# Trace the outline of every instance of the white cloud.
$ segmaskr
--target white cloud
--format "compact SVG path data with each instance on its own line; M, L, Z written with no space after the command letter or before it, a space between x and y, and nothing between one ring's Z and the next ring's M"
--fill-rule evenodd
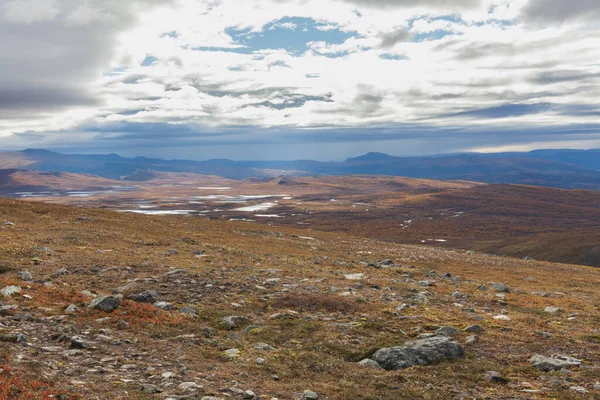
M160 0L137 0L125 6L119 1L36 0L37 7L22 7L28 0L0 2L1 28L12 36L0 40L0 51L8 55L0 73L0 105L0 135L22 132L39 133L48 140L88 140L95 135L77 131L84 124L97 126L110 123L153 124L169 123L196 126L200 137L205 128L253 127L252 131L273 127L301 129L392 126L408 123L442 129L472 129L554 127L595 123L599 114L592 111L600 108L596 94L600 86L599 49L600 27L589 24L530 24L533 14L540 12L546 22L556 19L552 13L540 11L540 0L424 1L292 0L221 1L175 0L168 7ZM272 35L298 35L306 32L294 18L313 18L317 23L303 51L285 51ZM246 37L265 35L261 49L247 49L228 34L230 28L245 29ZM598 11L596 6L573 0L574 8L564 13L576 20L588 20ZM581 106L593 112L580 112L565 105ZM157 60L150 65L141 66L148 56ZM43 88L49 95L30 97ZM553 4L563 9L565 2L553 0ZM63 135L43 132L66 131ZM269 49L269 40L278 44Z

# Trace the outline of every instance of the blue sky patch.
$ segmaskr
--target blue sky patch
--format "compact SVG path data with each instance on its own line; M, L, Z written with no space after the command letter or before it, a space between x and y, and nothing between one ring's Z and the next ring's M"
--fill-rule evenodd
M140 66L144 67L150 66L155 62L159 60L156 57L152 56L147 56L142 62L140 65Z
M380 55L379 54L379 58L386 60L408 60L408 57L404 55L395 54L389 53L384 53Z
M301 54L309 49L308 43L313 42L325 42L331 44L341 44L351 37L358 36L357 32L345 32L336 27L332 28L327 24L322 23L310 18L287 17L268 23L261 32L252 32L250 27L241 29L234 27L227 28L225 32L232 38L234 42L252 51L256 51L268 49L282 49L294 54Z

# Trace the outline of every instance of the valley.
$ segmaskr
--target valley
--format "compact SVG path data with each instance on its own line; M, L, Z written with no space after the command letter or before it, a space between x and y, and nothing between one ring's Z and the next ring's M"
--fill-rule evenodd
M600 192L585 190L566 190L532 186L487 184L463 181L444 181L382 176L344 176L253 178L238 180L187 173L153 173L152 178L136 182L111 180L90 175L28 171L16 171L5 174L5 183L0 186L0 194L13 198L84 207L107 208L121 212L151 215L178 215L196 218L236 222L256 222L268 225L337 232L388 242L442 247L484 252L498 255L596 266L600 266Z

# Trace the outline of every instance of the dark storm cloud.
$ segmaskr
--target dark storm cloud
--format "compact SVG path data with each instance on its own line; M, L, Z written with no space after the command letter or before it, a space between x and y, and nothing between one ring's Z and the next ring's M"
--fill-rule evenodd
M0 63L0 108L25 108L31 110L32 117L35 113L63 107L95 104L94 95L88 88L91 81L98 78L102 70L106 69L112 58L117 36L135 22L137 12L142 8L160 4L167 4L169 1L151 0L136 0L125 2L114 0L83 2L76 0L60 0L56 2L55 12L45 15L36 15L37 9L20 9L17 15L6 11L6 6L17 3L0 0L0 52L2 56ZM76 12L89 5L96 8L91 13L92 19ZM43 0L39 0L40 10L44 4L53 4Z

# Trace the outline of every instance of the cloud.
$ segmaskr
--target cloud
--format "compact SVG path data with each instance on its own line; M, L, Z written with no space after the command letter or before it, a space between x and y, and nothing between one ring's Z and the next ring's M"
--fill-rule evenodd
M425 6L442 7L452 9L468 8L475 7L481 4L481 0L340 0L352 4L359 6L374 8L382 8L386 9L391 8L414 7L421 7Z
M600 3L595 0L530 0L524 8L523 15L529 20L539 22L563 22L576 19L587 20L600 20Z
M407 29L402 28L395 31L384 33L380 35L381 43L380 41L379 47L384 49L388 49L392 47L401 42L407 41L411 35Z
M593 4L572 0L573 10L560 9L572 24L530 23L539 12L543 19L555 11L541 10L539 0L386 1L338 0L171 0L93 1L65 0L35 0L36 7L24 7L29 0L0 0L0 133L1 146L30 143L57 148L94 146L125 148L166 143L173 148L206 144L237 147L241 143L342 143L419 140L424 133L448 140L467 131L474 141L486 135L486 145L518 140L519 135L503 135L505 131L534 136L540 131L564 127L557 135L575 135L581 126L592 127L598 116L600 81L599 51L600 27L590 22L597 11ZM547 8L562 7L566 2L554 1Z

